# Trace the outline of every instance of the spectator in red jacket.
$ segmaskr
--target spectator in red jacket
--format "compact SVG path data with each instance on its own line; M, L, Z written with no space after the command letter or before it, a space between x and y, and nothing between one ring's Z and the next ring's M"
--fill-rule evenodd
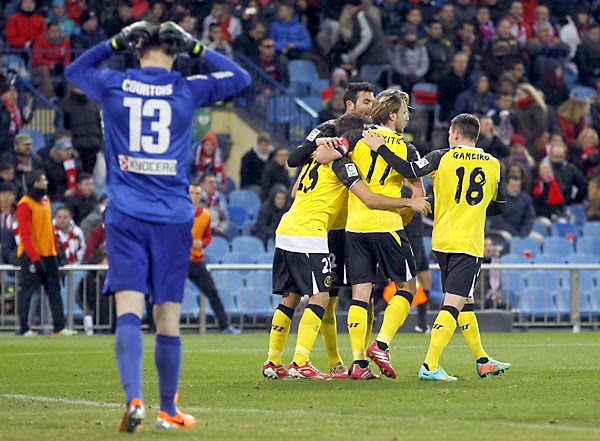
M33 43L33 70L34 74L40 76L42 91L47 98L52 99L56 99L56 92L53 84L52 77L61 76L65 68L71 61L71 45L69 39L61 35L59 24L56 22L50 22L45 33L40 34Z
M24 48L26 49L30 48L36 38L46 30L46 24L43 16L35 12L36 6L35 0L22 0L19 11L9 17L6 24L6 41L10 47L20 49Z
M196 180L199 180L204 173L210 172L214 173L216 177L219 190L223 190L225 185L226 179L223 156L221 150L219 149L217 137L214 132L207 132L202 138L200 144L196 150L195 167L195 173Z

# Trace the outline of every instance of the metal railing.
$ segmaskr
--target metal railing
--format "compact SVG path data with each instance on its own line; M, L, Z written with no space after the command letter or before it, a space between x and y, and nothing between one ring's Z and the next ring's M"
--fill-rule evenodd
M483 264L482 275L499 269L502 281L497 295L490 304L487 300L487 287L481 284L475 295L476 311L487 310L504 311L512 315L514 326L524 328L570 327L575 331L585 328L600 329L600 264L561 265L557 264ZM279 301L279 296L271 294L271 264L209 264L208 268L217 282L217 287L230 322L242 329L269 328L271 317ZM65 276L62 290L67 327L83 330L83 318L87 313L93 316L94 332L110 332L114 327L114 306L112 298L101 297L103 280L100 271L105 271L108 267L104 265L61 266L61 271ZM181 322L182 329L203 333L217 329L216 319L204 296L188 281L186 287L182 305ZM18 273L20 268L10 265L0 265L0 331L15 332L18 328ZM93 311L84 311L90 291L85 283L80 291L81 299L77 300L77 288L85 274L90 272L94 273L93 283L95 299ZM48 326L47 313L43 307L45 294L41 292L41 298L33 301L42 305L39 321L35 323L32 329L41 330ZM438 308L442 294L433 286L430 309ZM439 266L431 264L432 273L439 272Z

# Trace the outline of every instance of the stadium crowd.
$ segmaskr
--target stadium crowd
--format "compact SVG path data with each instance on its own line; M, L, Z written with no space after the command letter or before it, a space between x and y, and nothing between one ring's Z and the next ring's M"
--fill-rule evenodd
M435 112L414 112L412 130L416 146L422 153L445 146L434 134L442 129L444 136L450 120L459 113L473 113L482 119L479 146L502 161L508 189L506 211L491 222L487 230L504 246L515 236L536 236L535 221L549 228L553 223L573 221L578 214L586 220L600 220L600 155L598 151L600 124L600 1L547 0L296 0L219 0L121 0L115 3L92 0L14 0L1 3L0 19L3 75L0 79L0 179L11 184L2 188L15 194L17 202L26 191L26 176L38 168L47 173L49 198L70 208L73 224L86 224L84 231L88 240L96 227L88 221L90 215L98 225L102 219L91 177L103 142L99 106L72 85L66 85L62 77L65 67L82 52L139 19L155 23L171 19L206 45L232 58L235 51L247 56L272 79L292 88L288 63L297 59L313 62L322 78L331 78L330 86L322 90L322 119L337 117L344 112L343 89L349 81L367 80L380 89L396 86L411 94L413 102L437 104ZM261 133L245 155L238 176L241 187L257 191L264 204L258 224L245 227L266 242L274 236L273 222L289 202L274 206L274 190L290 189L285 149L273 148L269 133ZM210 183L201 182L203 205L211 211L213 234L231 238L226 199L231 188L227 177L239 172L229 169L217 136L210 132L190 147L190 179L201 180L210 171ZM48 100L58 105L65 115L63 128L57 129L49 146L33 152L31 136L20 132L35 112L30 94L19 97L11 72L13 68L23 81L31 81ZM257 225L265 225L265 231L257 231Z

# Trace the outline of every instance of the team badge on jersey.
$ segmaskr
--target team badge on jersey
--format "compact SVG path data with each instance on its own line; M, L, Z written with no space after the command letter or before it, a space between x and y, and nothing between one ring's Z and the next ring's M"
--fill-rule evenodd
M314 128L309 134L306 139L311 142L314 141L321 132L321 131L316 128Z
M429 164L429 161L424 157L415 162L415 164L421 169L425 167L425 166Z
M346 165L345 163L346 172L349 178L360 176L359 175L356 165L353 163L347 163Z

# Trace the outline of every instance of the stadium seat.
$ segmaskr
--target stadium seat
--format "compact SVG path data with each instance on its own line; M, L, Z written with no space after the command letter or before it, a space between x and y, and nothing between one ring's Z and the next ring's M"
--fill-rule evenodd
M188 279L187 279L185 284L183 300L181 306L181 319L186 321L190 321L198 318L199 312L199 306L198 301L199 291L195 285ZM213 315L211 309L210 314L207 310L205 315Z
M242 207L246 210L248 214L251 219L255 219L259 211L261 206L261 202L259 197L255 191L244 189L234 190L229 194L229 205Z
M574 253L574 247L573 243L564 237L558 237L552 236L545 239L543 245L543 255L556 255L564 257L565 259Z
M554 222L551 228L552 236L564 237L571 241L578 239L581 235L579 227L573 223L568 223Z
M19 131L20 134L27 134L31 137L32 141L32 149L34 153L40 150L45 147L45 142L43 134L36 130L24 128Z
M308 96L310 97L306 97L302 98L302 101L312 109L316 112L319 112L323 107L323 101L321 97L319 96Z
M274 253L273 250L267 250L267 251L257 256L255 260L255 263L260 264L272 264L273 262Z
M315 63L309 60L299 59L291 60L288 64L288 69L290 82L306 84L309 88L311 84L319 82L320 78Z
M597 259L597 261L600 261L600 237L580 237L576 243L576 254L580 255L584 255L595 256Z
M519 310L520 299L520 295L527 287L527 283L529 274L529 270L525 270L503 269L501 272L501 289L502 299L510 304L513 310ZM500 263L513 264L527 264L531 262L521 254L506 254L500 257Z
M244 207L235 205L228 205L227 210L230 224L234 226L239 232L243 227L246 222L250 219L250 217L247 211Z
M600 286L599 288L595 288L590 291L589 294L591 313L594 318L596 318L600 317Z
M531 287L521 293L521 313L524 318L534 320L556 320L558 316L558 312L555 301L555 293L539 287Z
M217 287L217 289L224 289L232 292L237 290L244 286L244 274L239 270L212 269L210 272Z
M267 248L266 246L267 251L274 251L275 247L275 242L274 238L269 238L267 242Z
M232 178L230 176L226 176L225 191L225 195L229 195L232 191L236 189L236 185Z
M549 255L545 254L541 254L531 259L532 263L547 264L559 264L566 263L569 257L562 255L551 254Z
M571 213L570 222L575 224L581 229L587 221L587 215L585 206L581 204L573 204L568 206L567 205L567 210Z
M213 236L211 241L208 245L204 250L205 256L209 255L216 261L210 263L216 263L221 261L222 256L230 252L229 244L225 238L218 236Z
M263 288L243 288L239 290L238 299L240 307L240 312L246 316L251 316L259 318L263 318L273 313L275 306L273 301L274 297L271 292Z
M295 111L296 105L292 98L288 96L273 96L269 98L267 106L267 121L276 124L288 124L292 122L293 114Z
M533 224L532 227L532 231L534 231L538 233L544 237L548 237L550 234L548 227L543 223L536 220Z
M600 221L587 221L583 226L583 236L586 237L600 237Z
M256 256L265 252L265 248L262 240L256 237L252 236L242 236L232 239L231 246L232 252L237 253L244 254L248 256Z
M219 297L223 304L226 314L232 318L239 318L240 312L238 300L237 294L236 296L237 291L231 291L223 288L219 288L218 291Z
M529 237L513 237L509 244L509 254L513 255L518 254L525 256L526 255L533 257L537 256L540 252L540 246L538 242L534 239Z
M255 221L251 219L248 219L243 225L241 229L240 234L242 236L252 236L252 231L255 225Z

